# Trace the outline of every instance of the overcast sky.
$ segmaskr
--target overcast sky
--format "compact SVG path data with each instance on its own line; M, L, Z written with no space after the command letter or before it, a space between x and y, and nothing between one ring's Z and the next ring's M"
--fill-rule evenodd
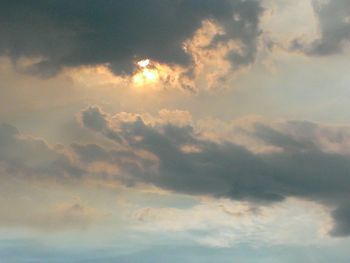
M94 0L12 1L2 0L0 4L0 262L12 263L37 262L111 262L115 263L208 262L277 262L349 262L350 224L350 2L346 0Z

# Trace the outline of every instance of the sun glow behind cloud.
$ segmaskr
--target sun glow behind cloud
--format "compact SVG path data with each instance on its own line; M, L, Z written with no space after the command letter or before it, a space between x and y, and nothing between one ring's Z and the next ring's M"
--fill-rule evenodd
M159 72L156 65L153 65L149 59L145 59L137 62L138 67L139 67L137 72L133 77L133 83L138 87L156 83L158 82L160 77Z
M145 60L141 60L137 62L137 65L141 67L141 68L145 68L146 67L150 64L150 60L148 59L143 59Z

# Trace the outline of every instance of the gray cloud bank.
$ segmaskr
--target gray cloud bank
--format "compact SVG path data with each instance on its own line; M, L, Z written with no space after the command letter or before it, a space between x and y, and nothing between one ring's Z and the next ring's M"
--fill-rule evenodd
M318 124L303 122L287 122L280 128L260 122L253 125L253 129L243 131L249 136L258 140L275 149L256 153L243 146L226 140L216 141L204 138L193 126L166 122L150 123L144 121L142 117L128 118L117 118L103 112L97 107L91 107L81 112L81 122L86 129L111 142L111 148L108 149L93 142L89 144L72 144L70 148L78 160L73 161L65 155L51 148L40 140L23 137L13 127L6 125L0 126L0 162L2 167L7 167L6 173L10 174L19 169L24 173L34 174L38 172L49 176L62 177L69 175L75 178L84 178L83 174L116 180L129 186L140 184L150 184L168 190L194 195L204 195L242 200L264 205L280 202L289 197L301 198L323 204L333 209L334 227L330 233L334 236L350 236L350 156L349 152L350 130L345 127L325 127Z
M139 117L136 121L122 122L119 128L114 128L114 133L118 134L118 139L113 141L119 143L121 138L133 151L143 150L156 157L156 170L150 164L147 168L138 161L138 168L128 172L136 182L143 182L150 183L169 190L190 194L223 197L260 203L271 203L281 201L288 197L297 197L315 201L328 205L339 207L332 213L336 223L331 233L336 236L343 236L350 235L349 195L350 191L350 155L342 150L333 151L323 149L322 142L338 146L346 144L350 138L349 130L339 129L324 129L316 124L305 122L289 122L282 131L261 123L255 124L254 131L249 135L261 140L269 145L277 147L279 151L259 153L254 153L242 146L226 141L220 143L202 139L191 126L178 126L171 124L153 125L147 124ZM108 160L105 155L112 155L97 145L76 147L76 151L81 158L91 162L103 159ZM108 117L96 107L92 107L83 112L83 124L87 116L93 117L95 122L108 124ZM183 146L189 146L196 150L190 151L184 151ZM103 132L99 132L102 136L111 138ZM107 125L104 129L113 129Z
M71 1L67 0L9 1L0 1L0 54L10 56L14 62L23 57L40 57L41 60L25 68L26 72L47 76L54 75L64 67L71 67L87 65L107 64L115 73L128 73L132 72L135 60L147 57L165 63L184 65L191 65L191 58L182 48L184 41L192 36L204 20L213 20L221 24L227 33L215 39L215 43L233 39L241 43L243 47L241 52L234 51L228 56L236 66L249 64L254 60L256 49L257 38L260 32L258 28L259 18L262 11L258 0L215 0L120 0L116 1L98 0L79 0ZM234 15L240 19L232 19Z

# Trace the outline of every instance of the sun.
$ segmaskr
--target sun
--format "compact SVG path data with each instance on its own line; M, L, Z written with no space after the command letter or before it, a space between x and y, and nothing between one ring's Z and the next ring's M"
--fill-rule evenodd
M153 84L159 81L159 73L157 69L151 62L149 59L145 59L137 62L138 70L134 76L133 77L133 83L137 86L143 86L149 84Z
M145 60L141 60L137 62L137 65L141 67L141 68L145 68L146 67L150 64L150 60L148 59L143 59Z

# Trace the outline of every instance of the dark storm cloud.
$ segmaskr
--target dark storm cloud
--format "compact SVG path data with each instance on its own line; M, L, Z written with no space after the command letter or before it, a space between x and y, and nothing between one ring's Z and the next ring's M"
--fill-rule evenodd
M209 195L219 197L225 197L265 204L281 201L289 197L296 197L316 201L332 207L338 206L333 215L335 226L331 234L339 236L344 235L350 235L349 207L342 204L350 198L350 155L322 150L319 139L315 135L323 133L322 128L315 124L300 122L291 122L286 125L286 132L270 127L265 124L257 124L251 135L271 145L279 147L282 151L276 152L254 153L241 146L228 142L219 143L202 139L194 131L191 126L179 127L169 124L155 125L147 125L140 118L135 121L122 122L115 131L131 149L149 152L158 159L158 171L154 172L147 169L139 169L139 173L131 173L135 181L153 184L159 187L183 193L198 195ZM195 147L196 151L184 151L182 147L188 145ZM100 109L95 108L96 112L100 112L100 118L109 118ZM88 149L84 148L84 156L80 150L79 155L86 159ZM92 152L87 161L93 163ZM335 137L331 133L325 137L329 139ZM306 131L299 136L296 131Z
M189 39L201 25L202 21L208 19L215 20L224 27L227 33L215 41L225 41L232 39L239 41L243 47L243 52L230 54L233 64L244 65L251 63L255 56L259 17L262 11L258 0L200 0L120 0L116 1L98 0L61 0L13 1L5 0L0 2L0 54L8 55L15 61L22 57L42 57L40 61L29 67L22 69L28 72L48 76L53 75L66 66L71 67L85 65L107 64L115 73L130 73L133 69L133 61L147 57L161 62L188 65L192 62L189 55L185 53L182 47L184 40ZM237 19L233 19L234 13Z
M7 124L0 124L0 165L1 171L12 176L17 174L21 175L44 176L55 176L63 178L65 176L71 176L75 177L83 175L83 170L73 164L66 155L60 153L50 148L43 140L22 136L15 127Z
M305 45L301 40L297 39L292 44L292 49L297 50L301 50L310 55L323 56L335 54L341 52L344 46L350 39L350 2L347 0L330 0L328 1L313 1L314 11L319 21L320 33L320 37L314 41L309 45Z

